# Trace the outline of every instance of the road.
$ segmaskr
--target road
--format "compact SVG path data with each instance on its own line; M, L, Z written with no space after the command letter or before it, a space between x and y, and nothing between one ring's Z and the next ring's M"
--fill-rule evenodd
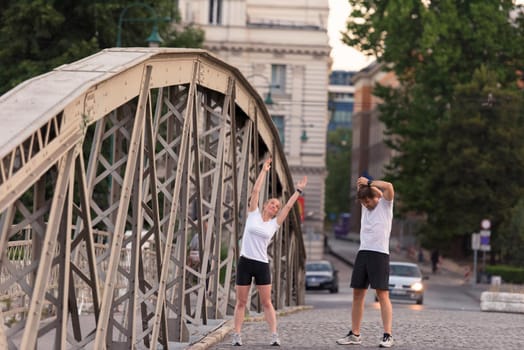
M393 301L393 335L395 339L395 349L417 350L422 349L438 350L447 349L524 349L524 340L522 340L522 314L486 312L480 311L479 299L483 286L476 288L464 284L462 277L457 271L444 270L436 275L430 275L430 279L426 281L427 289L423 306L404 301ZM326 291L307 291L306 296L306 304L312 308L278 317L278 327L282 343L281 349L320 350L336 350L350 347L337 345L335 340L346 334L351 325L350 316L352 290L348 287L352 267L333 256L325 255L326 259L331 260L339 271L340 277L339 293L331 294ZM362 327L363 344L357 348L377 348L382 332L382 327L379 307L372 292L368 292ZM245 322L242 331L244 343L243 349L268 349L269 334L265 322ZM338 255L349 263L354 256L355 246L346 242L335 242L334 247L338 248ZM215 350L231 349L230 336L222 333L219 342L205 348ZM430 270L429 266L422 264L423 272L427 275ZM400 254L392 254L392 260L401 260Z
M425 275L429 276L429 279L425 281L426 288L423 305L417 305L413 302L400 300L392 300L394 309L399 308L406 308L418 311L427 309L444 310L459 310L480 311L479 302L470 295L464 292L464 282L457 276L443 273L436 275L431 275L423 269ZM327 291L306 291L306 304L314 307L317 309L324 309L345 307L349 310L351 306L352 291L349 287L349 281L351 277L352 268L342 261L331 255L325 255L325 259L331 261L336 269L339 271L339 293L335 294L331 294ZM378 304L375 300L373 292L371 290L367 293L366 300L366 306L374 307L378 308Z

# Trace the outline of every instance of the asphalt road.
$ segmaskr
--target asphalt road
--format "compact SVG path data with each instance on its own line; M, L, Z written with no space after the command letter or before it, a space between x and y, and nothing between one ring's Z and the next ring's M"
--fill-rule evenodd
M430 278L425 281L426 292L423 305L415 305L415 303L410 301L398 300L392 299L394 308L407 307L411 309L418 310L432 309L439 310L461 310L480 311L480 306L476 296L465 292L470 290L465 286L462 276L443 271L436 275L431 274L428 266L421 266L424 274ZM349 283L352 270L351 266L345 262L330 254L325 254L324 259L331 261L334 266L339 272L339 294L330 294L329 291L306 291L306 304L314 307L317 309L324 309L345 307L349 310L351 306L352 291L349 287ZM374 307L378 307L378 303L374 302L374 294L372 290L367 292L366 302L366 306ZM344 243L347 244L352 244L358 247L357 243ZM397 259L402 260L399 256Z

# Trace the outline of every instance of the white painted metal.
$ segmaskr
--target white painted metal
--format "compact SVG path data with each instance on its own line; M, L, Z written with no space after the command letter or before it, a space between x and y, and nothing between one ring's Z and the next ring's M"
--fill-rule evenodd
M0 120L7 128L0 131L0 300L3 304L4 334L9 349L44 348L98 349L165 348L189 341L188 322L195 328L232 312L235 268L248 194L259 170L264 154L273 153L271 183L263 197L274 195L285 199L293 190L293 184L276 131L260 97L237 70L202 50L129 48L106 50L23 83L0 98ZM303 268L305 253L297 213L293 212L277 236L278 241L271 253L276 278L275 303L276 308L303 303ZM200 232L200 266L188 266L187 245L194 230Z

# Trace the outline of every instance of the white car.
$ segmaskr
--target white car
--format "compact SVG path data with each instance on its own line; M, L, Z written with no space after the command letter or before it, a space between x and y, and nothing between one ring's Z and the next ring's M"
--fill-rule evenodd
M414 263L394 261L390 263L389 290L390 299L414 300L419 305L423 304L425 287L423 281L429 278L429 277L423 275L418 265Z

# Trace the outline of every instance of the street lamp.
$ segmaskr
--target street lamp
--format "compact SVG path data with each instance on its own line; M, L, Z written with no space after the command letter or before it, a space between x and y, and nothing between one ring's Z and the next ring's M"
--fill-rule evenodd
M300 138L302 142L307 142L308 140L308 138L306 130L305 129L302 131L301 138Z
M159 47L160 43L164 40L160 37L158 30L158 27L156 22L155 21L152 32L148 38L146 40L149 44L150 47Z
M313 128L314 126L314 124L305 124L303 120L302 122L302 133L300 138L302 142L307 142L309 138L307 134L307 132L306 128Z
M272 98L271 89L274 88L278 88L281 86L276 84L271 84L271 83L267 77L261 74L252 74L246 77L246 79L247 79L255 77L259 77L263 78L266 82L268 91L264 99L264 103L268 106L271 106L275 104L275 103ZM260 86L253 84L254 87L260 87Z
M268 92L264 101L265 104L270 106L274 104L274 102L271 95L271 86L272 88L271 84L268 88Z
M122 22L152 22L154 23L151 34L149 36L146 40L149 44L150 47L158 47L161 42L163 41L159 34L158 29L158 21L160 20L167 21L165 22L171 21L171 17L159 18L154 8L149 5L144 3L134 2L124 7L120 14L118 24L117 36L116 47L121 47L122 41L121 37L122 33ZM133 7L141 7L147 9L150 13L150 17L146 18L125 18L127 11Z

